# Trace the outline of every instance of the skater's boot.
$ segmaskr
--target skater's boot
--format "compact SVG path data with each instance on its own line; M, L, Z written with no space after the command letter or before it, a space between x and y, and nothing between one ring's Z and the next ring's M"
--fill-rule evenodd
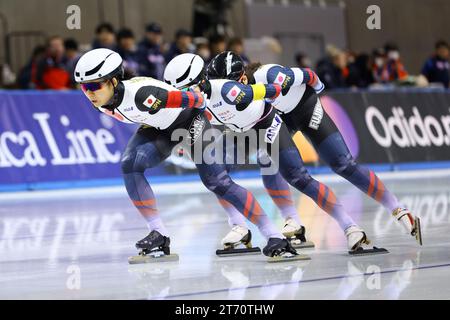
M349 254L354 255L371 254L388 253L387 249L374 247L371 249L366 248L371 242L367 237L363 229L356 225L352 225L345 230L345 235L347 239L348 248L349 250Z
M274 262L294 260L310 260L309 256L303 255L298 254L296 250L295 250L287 239L269 238L267 245L263 249L263 254L269 257L269 262Z
M171 254L170 249L170 238L162 235L157 231L153 230L144 238L136 243L136 248L140 250L139 255L137 256L131 256L128 260L130 264L135 264L156 262L173 261L178 261L179 258L177 254Z
M348 248L351 252L356 250L364 244L370 245L370 240L368 240L364 230L359 227L355 225L351 226L345 230L345 234L347 239Z
M248 248L252 248L251 239L251 233L249 229L244 226L236 225L231 229L231 230L222 240L222 245L223 245L225 249L230 248L234 248L239 245L242 244Z
M223 250L217 250L216 253L219 256L242 255L249 254L260 254L261 251L259 247L252 247L251 241L252 237L251 231L247 228L239 225L235 225L232 229L222 240ZM237 248L243 244L244 248Z
M419 217L413 216L411 212L407 209L403 208L398 208L394 210L392 214L397 220L411 236L415 237L416 241L421 245L422 245L422 235L421 230L420 221Z
M157 251L162 251L166 255L170 255L170 238L162 235L157 231L153 230L144 238L140 240L136 243L136 248L141 250L140 254L145 255Z
M310 241L307 241L306 236L306 231L305 227L299 224L293 218L289 218L285 220L285 224L282 230L282 234L285 236L294 248L310 248L314 247L314 243Z

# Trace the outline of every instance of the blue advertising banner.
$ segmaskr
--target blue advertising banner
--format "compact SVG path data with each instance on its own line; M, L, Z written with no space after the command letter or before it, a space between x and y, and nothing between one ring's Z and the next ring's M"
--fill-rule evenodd
M120 156L132 134L136 130L136 126L121 123L108 116L96 111L81 93L72 91L65 92L47 91L1 91L0 96L0 185L8 184L65 181L91 179L120 178Z

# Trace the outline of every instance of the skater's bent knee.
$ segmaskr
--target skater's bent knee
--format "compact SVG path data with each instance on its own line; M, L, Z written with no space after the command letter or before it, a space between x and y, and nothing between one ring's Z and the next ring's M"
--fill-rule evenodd
M216 176L216 175L209 174L201 177L203 183L206 187L209 190L220 196L222 196L226 194L233 184L233 182L229 176L228 174Z
M311 182L312 178L308 172L305 167L293 165L291 166L280 167L280 172L284 179L291 185L295 187L300 190L301 190L305 189L307 185Z
M337 173L338 174L346 176L350 175L356 170L356 166L357 166L356 162L350 154L346 154L348 155L342 155L336 158L330 165L333 171Z

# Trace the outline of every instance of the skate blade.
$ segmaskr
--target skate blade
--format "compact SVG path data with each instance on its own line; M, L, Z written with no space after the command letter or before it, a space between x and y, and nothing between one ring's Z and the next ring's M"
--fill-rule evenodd
M267 261L267 262L272 263L285 262L289 262L303 260L311 260L310 256L302 254L296 254L298 255L286 256L281 256L269 257Z
M390 252L388 250L384 248L380 248L374 247L371 249L365 249L361 247L359 247L359 248L353 251L349 251L348 253L352 256L374 255L377 254L386 254Z
M176 254L171 254L169 255L162 255L158 256L146 255L142 255L132 256L128 258L129 265L130 264L143 264L148 263L163 262L178 261L180 257Z
M228 249L216 250L216 255L220 257L238 256L247 255L256 255L261 254L261 249L258 247L254 247L252 248L246 248L232 249Z
M315 244L311 241L307 241L303 242L297 239L293 240L290 241L290 242L293 248L297 249L314 248L315 246Z
M416 230L415 237L417 241L421 246L423 245L422 238L421 226L420 222L420 218L416 217L414 221L415 223L415 228Z

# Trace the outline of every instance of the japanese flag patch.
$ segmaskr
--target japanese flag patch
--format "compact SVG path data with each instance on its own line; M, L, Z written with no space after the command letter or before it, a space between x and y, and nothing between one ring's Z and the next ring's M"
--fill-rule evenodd
M151 95L147 97L143 102L144 105L150 109L152 109L153 105L156 103L157 99L154 95Z
M234 85L231 89L226 95L227 98L232 102L234 102L239 95L241 91L237 85Z
M276 77L274 81L275 84L283 85L284 82L286 78L286 74L285 74L281 72L279 72Z

